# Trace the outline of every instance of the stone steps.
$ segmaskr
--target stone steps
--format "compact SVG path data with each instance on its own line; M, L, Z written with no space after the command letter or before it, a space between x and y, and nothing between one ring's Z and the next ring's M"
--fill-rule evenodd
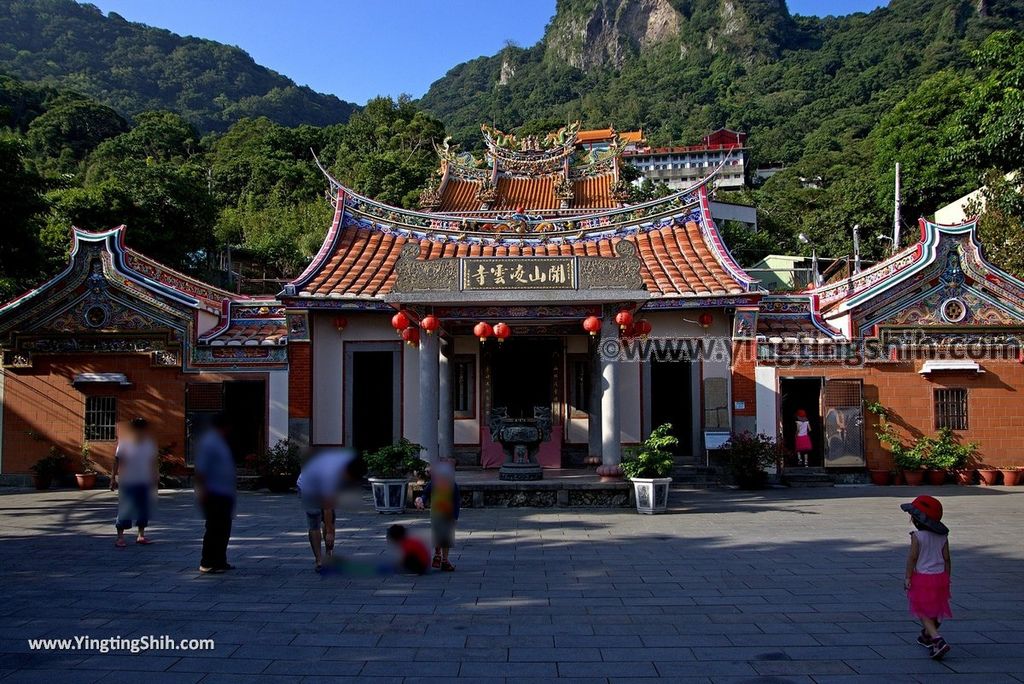
M783 483L791 487L799 487L803 488L812 487L833 487L835 483L833 478L822 468L807 468L796 467L792 468L787 468L783 473L781 479Z

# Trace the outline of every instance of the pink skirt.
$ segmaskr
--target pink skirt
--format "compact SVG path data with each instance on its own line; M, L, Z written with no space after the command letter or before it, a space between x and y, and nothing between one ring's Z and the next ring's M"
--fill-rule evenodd
M794 450L799 453L808 452L812 451L812 443L809 435L797 435L795 441Z
M947 573L931 574L925 574L914 572L912 576L908 596L910 612L918 618L943 619L952 617L949 601L950 597L950 578Z

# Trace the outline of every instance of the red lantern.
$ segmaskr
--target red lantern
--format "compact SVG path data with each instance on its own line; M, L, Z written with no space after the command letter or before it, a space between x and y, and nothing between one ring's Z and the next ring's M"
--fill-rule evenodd
M475 336L479 338L480 342L483 343L493 334L493 330L490 324L483 322L479 322L474 327L473 331Z
M619 326L622 331L627 330L632 324L634 319L632 314L630 311L623 309L618 312L615 317L615 321Z
M411 346L418 346L420 337L418 327L410 326L401 331L401 336L404 341Z
M405 329L409 327L410 320L407 314L403 311L399 311L392 317L391 322L392 326L400 335Z
M334 318L334 325L337 330L341 332L347 327L348 321L346 317L342 315L339 315Z
M711 327L714 319L712 314L708 312L704 312L700 314L698 321L700 325L705 328Z
M429 335L439 329L440 325L439 319L433 315L428 315L421 320L420 327Z
M630 324L625 328L620 330L620 336L625 339L632 339L636 334L635 324Z
M592 315L584 319L583 323L583 327L591 336L595 336L599 334L601 326L601 319L596 316Z
M640 319L634 323L634 332L642 338L646 339L648 335L652 332L652 325L647 319Z
M511 327L501 321L494 326L493 331L494 336L498 339L499 344L511 335Z

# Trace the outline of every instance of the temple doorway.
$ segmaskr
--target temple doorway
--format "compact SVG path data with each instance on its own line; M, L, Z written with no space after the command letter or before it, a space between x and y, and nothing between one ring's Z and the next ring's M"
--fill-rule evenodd
M780 410L782 443L786 451L785 464L791 467L796 465L796 457L794 451L796 428L796 412L802 408L808 416L812 446L807 465L814 467L823 467L823 436L821 414L821 399L823 378L818 377L790 377L780 379Z
M693 409L691 399L692 375L693 363L688 361L654 360L651 364L650 374L651 380L651 430L665 423L670 423L673 428L673 434L679 441L679 455L695 455L690 453L693 449L692 423Z
M358 453L362 454L396 442L400 437L400 343L365 343L353 342L345 345L345 376L351 379L347 384L345 419L346 444L350 446Z
M554 338L510 338L496 347L491 354L492 380L492 407L508 407L509 416L513 418L533 418L534 407L551 406L556 400L554 371L560 363L561 341Z

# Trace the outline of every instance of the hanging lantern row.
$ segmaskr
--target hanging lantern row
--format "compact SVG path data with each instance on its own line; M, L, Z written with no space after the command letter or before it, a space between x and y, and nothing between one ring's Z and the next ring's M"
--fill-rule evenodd
M619 326L621 334L625 337L630 338L636 336L640 336L645 338L651 333L653 328L651 323L645 319L640 319L634 320L632 313L626 310L620 310L615 317L615 322ZM585 318L583 322L583 329L592 336L597 336L600 332L602 323L599 317L592 315Z
M512 331L510 326L503 322L497 323L493 326L486 322L481 321L476 324L473 329L473 334L480 340L481 344L485 343L488 338L493 336L501 343L511 335Z

